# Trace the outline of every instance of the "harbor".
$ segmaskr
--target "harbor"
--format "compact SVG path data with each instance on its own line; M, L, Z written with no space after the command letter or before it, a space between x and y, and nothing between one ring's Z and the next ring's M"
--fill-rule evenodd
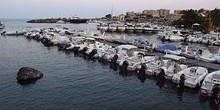
M102 31L96 30L97 26L96 24L93 24L93 31L89 31L86 29L77 30L73 29L69 29L70 24L63 24L68 27L62 27L61 25L53 24L52 23L53 27L43 28L37 28L18 30L11 29L9 32L7 28L1 31L1 36L5 39L12 39L20 39L24 38L30 41L34 40L43 44L47 48L54 48L60 52L60 51L74 57L79 56L80 59L87 60L92 62L97 61L102 64L103 61L107 63L111 67L106 69L111 71L111 69L119 74L123 76L137 76L143 84L149 77L157 81L154 77L159 75L158 72L162 66L156 65L152 68L149 64L157 64L156 62L160 61L161 57L165 62L164 56L172 54L168 51L164 52L156 51L156 48L161 46L165 44L174 44L179 48L184 41L173 42L167 41L163 42L160 38L160 33L142 34L142 38L137 35L129 33L124 35L120 33L113 34L107 33L103 33ZM178 55L185 58L184 64L190 68L194 67L198 68L205 68L211 73L214 71L218 71L220 66L217 62L208 62L202 61L198 59L186 58L180 54ZM175 81L166 73L166 82L173 82L167 85L173 89L170 90L175 90ZM193 85L185 88L190 91L197 91L196 93L200 95L200 92L198 92L198 89L194 90L194 88L201 87L196 84L195 87ZM121 55L128 54L130 49L135 55L129 58ZM140 74L142 68L141 66L143 63L146 67L146 70L144 70L144 74L142 73ZM123 65L126 60L129 61L127 67L123 67ZM140 56L134 52L142 53L145 56ZM207 49L207 44L198 44L201 45ZM118 59L114 61L114 57L117 53ZM153 44L154 40L157 41L161 41L156 43L157 45ZM145 37L151 35L153 36L147 39ZM131 66L132 61L134 65L136 62L136 66ZM192 44L187 44L190 48L190 45L195 45L196 43ZM177 57L173 55L171 59ZM138 58L138 60L131 60L134 59ZM88 25L87 23L82 25ZM115 52L119 50L119 53ZM115 65L112 68L112 64ZM200 81L198 84L202 84ZM205 94L208 96L211 94ZM123 48L128 48L124 50Z
M220 104L220 11L218 0L208 1L165 1L161 0L151 1L116 1L118 0L106 1L97 0L91 1L63 1L59 0L53 1L46 0L42 1L37 0L27 1L21 1L11 0L9 1L2 1L2 5L0 15L0 78L0 110L58 110L62 109L69 110L164 110L219 110Z

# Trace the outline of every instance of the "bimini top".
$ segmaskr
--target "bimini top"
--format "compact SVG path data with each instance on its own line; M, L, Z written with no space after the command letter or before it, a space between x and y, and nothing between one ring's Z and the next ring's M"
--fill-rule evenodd
M178 61L185 61L187 59L184 57L171 54L167 54L162 57L165 58Z

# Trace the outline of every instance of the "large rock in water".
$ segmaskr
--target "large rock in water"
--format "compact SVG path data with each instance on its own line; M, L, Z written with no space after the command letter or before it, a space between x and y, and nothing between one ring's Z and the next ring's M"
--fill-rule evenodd
M42 78L43 76L43 74L39 71L35 69L28 67L24 67L20 68L18 73L17 74L17 81L20 83L26 83L30 82L35 81L38 79Z

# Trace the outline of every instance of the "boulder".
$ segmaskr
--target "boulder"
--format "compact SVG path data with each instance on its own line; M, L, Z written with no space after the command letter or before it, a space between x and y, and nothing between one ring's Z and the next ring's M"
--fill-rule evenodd
M39 71L35 69L28 67L24 67L20 68L18 73L17 74L17 80L19 83L23 83L35 81L38 79L39 79L43 77L43 73L42 73Z

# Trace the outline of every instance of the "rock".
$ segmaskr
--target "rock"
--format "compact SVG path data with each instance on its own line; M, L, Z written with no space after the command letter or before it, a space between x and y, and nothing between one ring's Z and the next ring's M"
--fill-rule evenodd
M43 74L39 71L35 69L28 67L24 67L20 68L18 73L17 74L17 81L20 83L26 83L30 82L35 81L38 79L42 78L43 76Z

